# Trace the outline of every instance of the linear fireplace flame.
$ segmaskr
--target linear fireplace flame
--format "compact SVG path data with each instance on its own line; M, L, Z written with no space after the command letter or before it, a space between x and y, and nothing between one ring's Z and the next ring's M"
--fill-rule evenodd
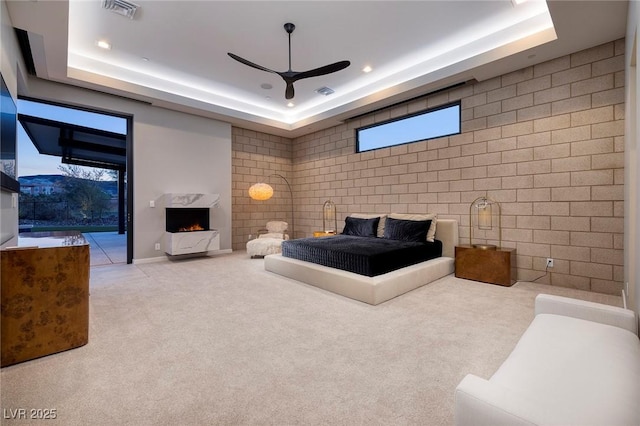
M189 232L209 230L209 208L166 208L166 231L171 233L182 232Z
M179 231L177 232L185 232L200 231L205 230L205 228L196 223L187 227L185 227L179 228Z

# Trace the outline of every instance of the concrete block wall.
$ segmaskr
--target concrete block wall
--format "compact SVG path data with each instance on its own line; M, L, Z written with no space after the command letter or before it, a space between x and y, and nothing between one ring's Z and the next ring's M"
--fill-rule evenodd
M291 222L291 202L288 188L284 180L271 174L277 174L285 177L293 187L291 153L292 141L286 138L234 127L232 133L232 250L245 250L249 235L255 235L259 229L263 229L267 221L274 220L282 220ZM262 201L256 201L251 199L248 194L249 187L258 182L264 182L270 184L274 189L274 195L270 200Z
M624 70L624 40L618 40L485 81L468 85L354 120L338 126L294 139L292 147L292 172L295 195L297 237L308 236L322 226L321 206L329 198L336 203L340 221L351 212L437 213L440 217L459 219L462 243L469 242L469 204L477 197L485 194L499 201L502 207L502 246L517 248L518 279L619 295L623 279ZM457 100L462 100L462 134L362 153L355 153L355 128ZM554 258L554 268L544 275L547 257ZM489 241L497 238L496 233L484 235Z

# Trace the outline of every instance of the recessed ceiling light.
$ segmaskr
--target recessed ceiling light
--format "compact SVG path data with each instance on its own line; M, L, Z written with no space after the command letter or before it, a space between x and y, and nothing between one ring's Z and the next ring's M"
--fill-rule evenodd
M295 106L296 105L292 102L290 102L286 105L289 107L290 107L290 108Z
M108 42L104 40L98 40L96 43L97 46L103 49L110 50L111 48L111 44Z
M149 62L150 61L148 57L142 57L142 60L146 62Z
M274 87L270 84L268 83L264 83L259 86L263 89L268 90L272 89Z
M372 71L372 67L368 65L366 66L362 69L363 72L368 73Z

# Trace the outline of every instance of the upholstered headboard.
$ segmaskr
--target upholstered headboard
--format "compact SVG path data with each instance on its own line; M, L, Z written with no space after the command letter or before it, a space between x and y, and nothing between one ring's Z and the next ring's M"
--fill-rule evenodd
M438 219L435 236L436 239L442 241L443 245L443 252L441 256L455 258L455 246L459 244L458 222L453 219Z
M455 246L459 244L458 222L454 219L443 219L437 218L436 225L435 239L442 241L443 245L443 257L455 258ZM398 217L407 216L423 216L427 217L427 215L405 215L393 213L389 214L354 213L349 216L360 218L366 218L381 217L380 223L378 229L378 237L382 237L384 230L384 222L387 216L393 216ZM424 220L421 218L419 219L412 219L415 220Z

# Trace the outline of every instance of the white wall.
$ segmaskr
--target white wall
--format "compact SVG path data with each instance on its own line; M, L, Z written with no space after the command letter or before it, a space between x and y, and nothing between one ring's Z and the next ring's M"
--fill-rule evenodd
M153 249L156 243L163 245L165 226L165 212L161 201L164 193L175 192L220 194L220 208L212 210L211 227L220 230L220 249L231 249L231 124L151 106L145 103L30 77L28 81L28 96L75 105L92 107L132 115L134 122L133 134L134 158L133 162L134 200L133 218L134 232L134 261L163 256L164 252ZM148 206L151 200L157 201L155 209Z
M0 70L14 101L17 96L17 82L19 55L19 51L17 42L6 6L5 1L0 1L0 22L1 26L0 31ZM0 243L4 242L3 246L9 246L16 245L17 241L18 227L18 218L17 195L4 191L0 191Z
M216 193L221 194L220 208L211 209L210 228L220 229L221 241L221 249L231 249L231 126L226 123L158 108L147 107L143 117L136 113L134 125L134 206L136 259L158 256L158 252L154 251L152 246L159 241L164 248L163 240L165 225L164 212L159 216L159 211L164 209L163 194L168 193ZM156 208L150 208L148 203L155 200ZM158 229L163 230L160 235Z
M0 67L3 76L11 94L14 99L17 97L17 75L18 71L17 67L19 54L19 50L16 37L13 28L6 5L5 0L0 1L0 20L1 24L0 35L1 48L0 52L1 58Z
M638 100L640 93L640 74L637 67L637 60L640 55L640 43L638 35L640 31L640 6L638 1L630 1L628 15L626 39L626 84L626 100L625 157L625 281L629 283L629 306L638 313L640 309L640 286L638 282L640 275L640 238L637 234L640 230L640 186L638 182L638 174L640 170L640 153L637 146L640 141L640 126L638 126Z

